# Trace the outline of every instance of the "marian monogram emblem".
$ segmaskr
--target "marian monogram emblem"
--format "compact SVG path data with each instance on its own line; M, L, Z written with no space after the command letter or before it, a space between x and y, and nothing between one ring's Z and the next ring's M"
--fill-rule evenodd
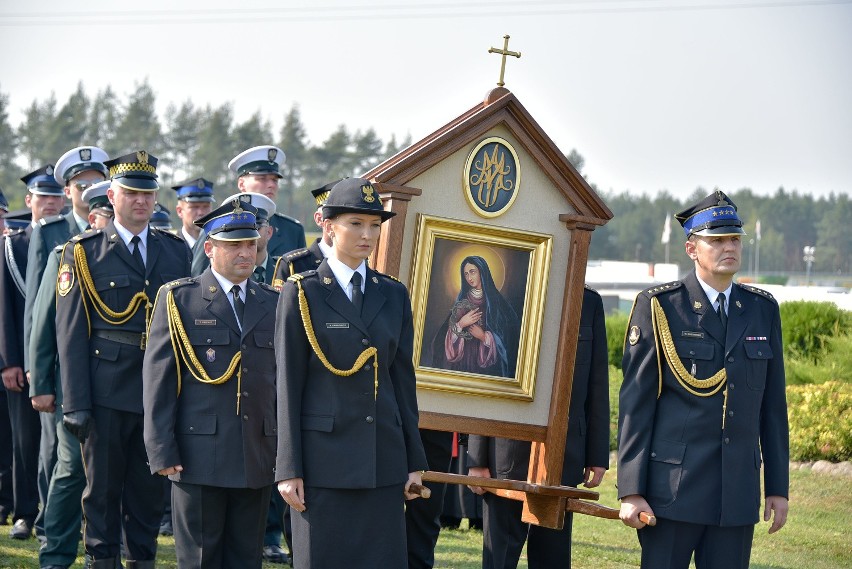
M478 144L470 154L465 165L464 175L465 197L475 212L484 217L496 217L504 213L512 204L516 198L520 187L520 166L518 156L509 142L499 137L489 137Z

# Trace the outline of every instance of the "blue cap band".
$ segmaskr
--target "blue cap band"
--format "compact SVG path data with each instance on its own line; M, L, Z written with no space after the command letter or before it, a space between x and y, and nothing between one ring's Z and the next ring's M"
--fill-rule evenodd
M203 226L208 235L212 235L216 230L231 225L235 225L234 229L251 228L256 228L256 217L252 212L246 211L242 211L238 213L229 213L212 219Z
M697 213L684 222L683 227L687 238L694 228L705 224L709 222L719 222L730 221L737 222L730 225L742 225L735 209L730 205L713 207ZM725 223L718 223L721 227Z

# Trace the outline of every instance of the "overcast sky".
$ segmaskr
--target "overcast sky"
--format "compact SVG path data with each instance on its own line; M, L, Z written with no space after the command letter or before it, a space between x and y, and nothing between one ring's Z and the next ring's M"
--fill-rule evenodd
M522 52L522 58L507 61L506 84L565 154L575 147L585 158L584 174L602 189L652 194L663 188L682 198L699 186L733 191L746 186L763 195L780 187L818 196L852 191L852 0L562 0L346 0L293 1L149 0L126 11L111 1L3 0L0 6L0 91L10 98L10 121L17 127L25 107L54 93L62 105L81 80L90 96L109 84L123 98L146 78L157 95L161 118L167 104L191 100L197 105L232 103L238 121L258 111L278 128L291 105L298 104L311 142L320 143L341 123L352 131L373 127L384 140L410 134L415 142L476 104L499 80L500 56L487 53L489 47L502 47L504 34L511 34L509 49Z

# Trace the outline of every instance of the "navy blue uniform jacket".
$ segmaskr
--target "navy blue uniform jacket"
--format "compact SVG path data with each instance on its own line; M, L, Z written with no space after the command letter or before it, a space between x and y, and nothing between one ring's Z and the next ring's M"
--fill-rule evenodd
M86 254L89 271L96 290L108 307L114 311L125 311L136 292L145 291L152 305L162 284L190 275L190 250L182 239L164 231L149 229L147 244L147 263L143 273L111 222L102 230L90 231L76 236L66 245L60 267L60 280L66 264L74 273L73 283L66 294L57 296L56 328L63 396L63 411L91 410L96 405L127 412L142 413L142 382L141 377L143 350L138 346L98 336L100 332L140 334L146 331L146 311L143 305L125 324L116 326L102 319L90 304L85 311L80 288L80 272L74 260L74 244L81 244Z
M766 291L734 284L729 302L727 333L693 272L683 279L639 293L629 323L623 358L624 381L620 392L618 498L634 494L643 495L659 518L709 525L736 526L757 524L760 507L760 469L763 460L765 495L788 496L789 446L780 317L777 303ZM657 298L667 317L678 358L697 379L709 378L723 367L726 371L728 397L723 431L723 389L708 398L690 394L679 382L656 347L651 321L651 298Z
M342 378L326 369L309 344L299 309L298 290L294 282L286 282L280 295L276 325L276 353L278 368L278 420L279 430L276 480L303 478L306 486L355 489L373 488L405 483L409 472L427 469L427 464L418 429L418 414L413 363L413 328L409 296L404 285L368 268L362 311L359 315L324 260L317 270L304 273L301 283L306 296L317 341L331 364L338 369L349 370L361 352L372 345L378 349L378 392L374 397L374 371L372 358L351 376Z
M183 466L183 472L170 476L172 481L230 488L259 488L273 484L276 446L276 409L274 337L275 308L278 294L270 287L248 280L242 331L238 326L232 306L211 270L207 269L202 275L168 284L160 289L150 328L150 340L144 356L143 387L145 415L144 437L151 473L179 464ZM191 374L184 363L176 359L169 331L166 296L169 290L173 292L174 300L196 357L211 378L217 378L224 374L235 355L241 352L240 410L237 414L238 381L235 373L221 385L203 384ZM181 372L181 388L178 396L178 366Z

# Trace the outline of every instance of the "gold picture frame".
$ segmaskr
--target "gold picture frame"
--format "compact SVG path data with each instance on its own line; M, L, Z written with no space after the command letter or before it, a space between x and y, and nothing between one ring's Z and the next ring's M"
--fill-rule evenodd
M480 396L532 401L535 394L535 383L552 248L552 235L420 214L417 218L414 256L410 281L414 330L414 360L418 388Z

